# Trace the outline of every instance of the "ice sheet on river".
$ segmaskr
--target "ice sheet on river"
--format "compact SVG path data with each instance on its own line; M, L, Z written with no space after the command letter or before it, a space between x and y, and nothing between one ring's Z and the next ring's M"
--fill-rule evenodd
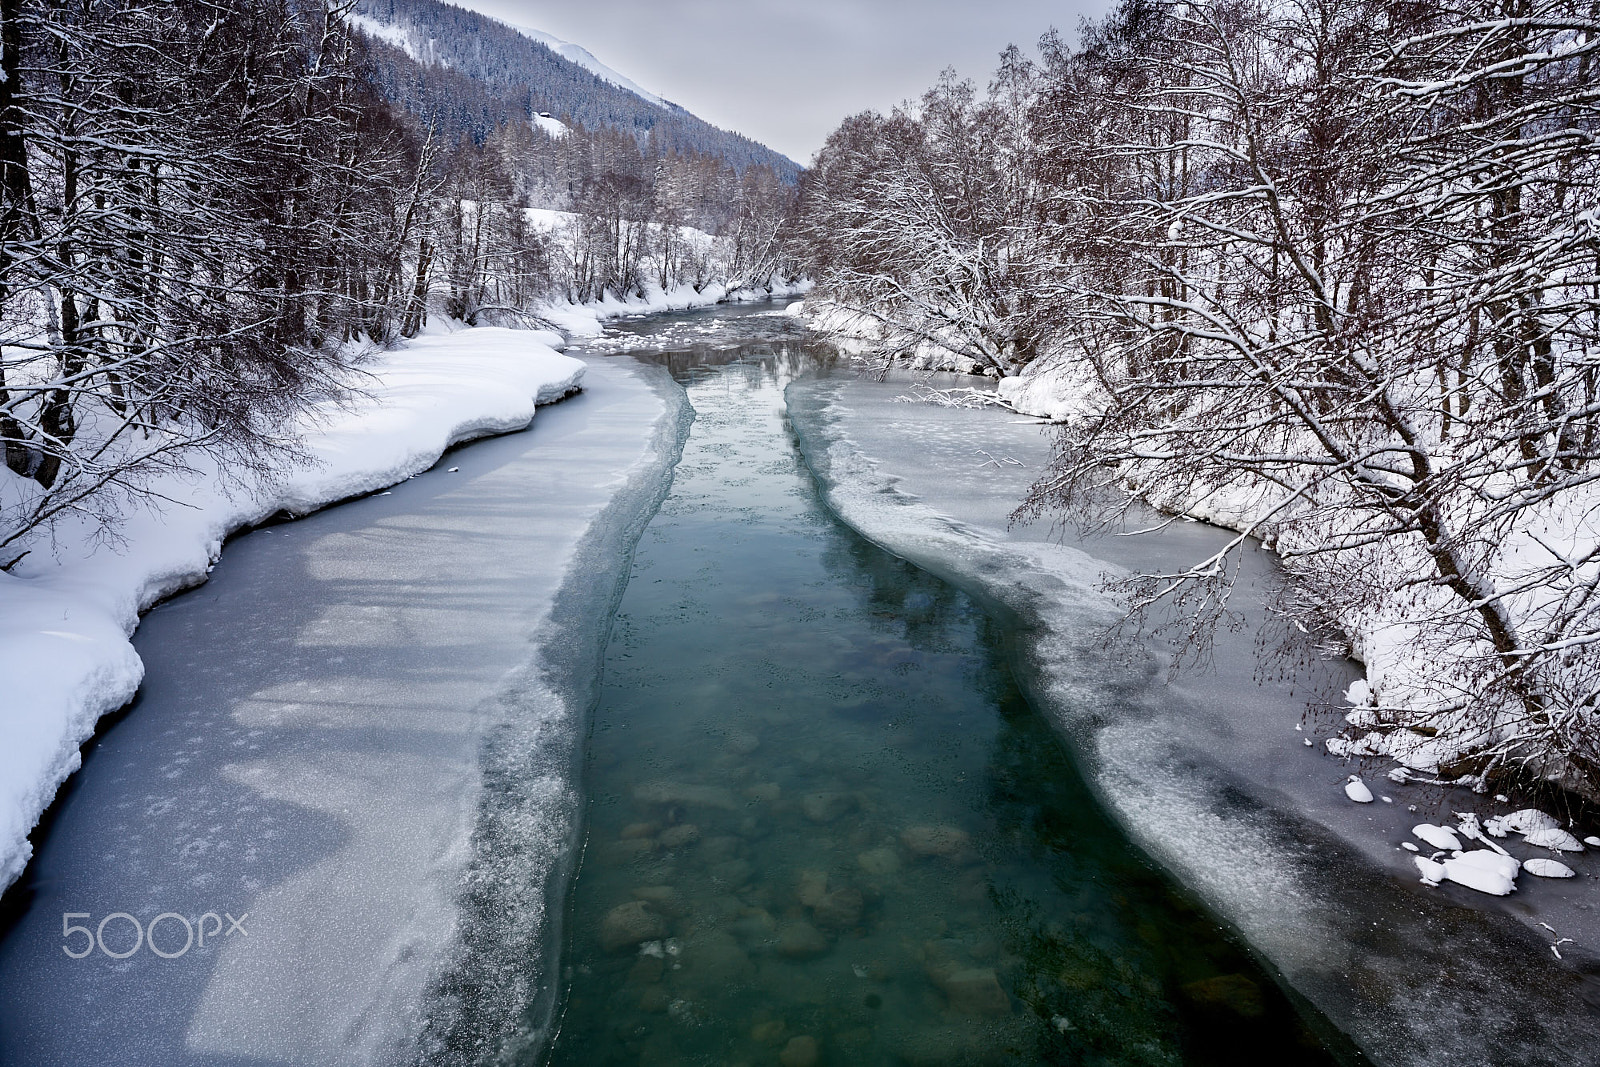
M359 1064L477 1059L536 1030L553 984L549 960L576 817L572 762L593 668L631 542L660 495L681 433L681 396L665 379L623 364L593 361L578 397L542 411L531 432L480 442L392 490L232 541L205 587L151 611L134 639L147 671L133 711L102 736L61 798L27 880L29 909L0 948L0 1062L24 1064ZM148 924L165 911L195 922L207 911L244 918L242 933L219 935L168 960L143 947L123 960L63 953L63 913L92 930L117 911ZM507 379L473 411L448 388L482 370L459 340L431 387L478 432L529 419L536 390ZM132 944L131 920L117 919L103 933L113 954ZM164 952L183 945L180 919L161 925ZM404 409L374 412L378 425L405 429ZM570 386L583 365L551 354ZM408 396L427 410L427 382L418 378Z
M834 380L795 383L788 390L789 414L831 506L845 521L879 544L1020 615L1033 628L1025 681L1056 718L1094 788L1139 844L1225 918L1301 992L1381 1065L1589 1063L1600 1044L1600 983L1587 955L1562 949L1576 968L1555 962L1547 939L1503 915L1477 909L1450 895L1468 889L1429 889L1418 884L1410 853L1397 848L1419 817L1406 809L1440 801L1386 782L1381 791L1399 803L1353 805L1342 790L1351 769L1303 745L1307 701L1337 696L1355 676L1347 668L1322 662L1288 678L1257 666L1269 566L1251 558L1239 596L1251 599L1247 627L1218 637L1213 667L1167 680L1165 657L1130 639L1111 640L1107 628L1120 614L1102 588L1103 577L1141 566L1158 552L1196 559L1218 533L1197 524L1177 524L1159 538L1082 539L1040 527L1008 528L1008 515L1048 459L1049 443L1037 421L992 408L975 410L896 402L908 385Z

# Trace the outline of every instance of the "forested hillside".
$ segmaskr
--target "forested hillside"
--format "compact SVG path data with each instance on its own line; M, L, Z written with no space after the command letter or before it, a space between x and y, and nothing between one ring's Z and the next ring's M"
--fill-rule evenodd
M387 30L372 34L374 80L387 97L437 127L441 136L452 143L465 134L480 142L496 128L543 112L589 131L605 129L628 133L653 155L692 153L718 158L740 174L752 166L767 166L787 182L795 182L800 168L793 161L741 135L714 127L678 106L651 102L564 58L510 26L480 14L434 0L358 0L354 12Z
M714 154L657 150L656 139L600 125L555 136L529 121L525 100L506 122L485 111L481 140L462 127L456 138L425 119L429 108L471 109L473 80L456 68L424 67L355 30L347 5L295 0L0 0L0 120L9 134L0 145L0 570L49 545L47 530L55 516L85 513L105 520L107 531L158 474L201 464L260 479L295 456L297 443L280 429L310 404L359 385L350 368L364 348L414 336L435 316L472 324L545 324L561 305L690 288L699 293L763 288L798 274L781 238L795 190L767 163L733 164ZM524 59L547 63L599 101L632 96L528 42ZM414 114L381 92L381 72L402 69L396 55L429 87Z
M946 79L909 112L852 117L831 137L805 181L802 226L809 263L849 333L880 357L952 364L1020 381L1001 390L1064 419L1054 469L1035 486L1034 513L1115 514L1136 497L1233 525L1242 535L1214 559L1128 584L1136 608L1172 600L1189 610L1195 639L1224 621L1234 557L1253 535L1274 546L1296 579L1284 613L1325 650L1352 648L1369 669L1338 753L1389 753L1414 773L1486 788L1515 771L1600 796L1600 299L1600 76L1600 23L1576 0L1478 0L1453 6L1345 0L1127 0L1111 17L1084 28L1077 50L1049 36L1038 64L1012 51L985 92Z

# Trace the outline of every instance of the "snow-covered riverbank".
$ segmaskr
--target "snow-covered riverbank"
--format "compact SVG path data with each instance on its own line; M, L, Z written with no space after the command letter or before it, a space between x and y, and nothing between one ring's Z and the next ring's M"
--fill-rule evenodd
M143 611L166 596L204 581L229 534L283 512L301 514L393 484L429 467L454 443L526 427L539 407L581 388L584 365L551 349L554 335L490 328L427 334L364 365L359 396L344 406L322 405L301 426L314 464L285 472L276 485L231 488L214 468L192 478L169 478L153 488L169 503L129 513L109 543L97 522L65 520L9 574L0 574L0 676L6 679L0 706L0 887L14 882L32 854L26 838L64 780L79 766L79 750L101 716L124 705L139 687L144 669L129 640Z
M719 283L712 283L698 290L689 285L679 285L669 291L647 281L643 297L634 296L624 300L608 292L602 300L583 304L555 301L540 305L534 310L536 315L575 339L600 336L605 321L660 313L713 307L719 304L755 302L799 296L809 291L812 283L805 281L789 284L774 281L770 287L750 287L731 290Z
M1196 523L1179 523L1156 537L1061 543L1059 530L1008 527L1008 514L1050 455L1043 425L1009 413L894 403L909 387L902 384L807 382L789 389L790 414L836 512L874 542L1015 611L1034 626L1030 657L1034 694L1071 743L1090 782L1135 841L1202 898L1378 1062L1388 1064L1581 1062L1600 1034L1591 1005L1600 1005L1600 984L1592 975L1600 939L1588 893L1596 871L1588 854L1566 858L1581 877L1558 881L1527 877L1508 906L1459 886L1421 887L1407 842L1416 823L1453 823L1452 808L1488 817L1511 811L1497 800L1372 779L1375 803L1354 804L1343 789L1349 769L1316 750L1318 721L1302 715L1308 701L1337 699L1355 678L1347 667L1324 662L1307 677L1261 668L1258 641L1274 642L1271 617L1260 610L1272 578L1265 553L1252 553L1236 604L1251 616L1243 631L1218 634L1214 665L1167 681L1156 651L1105 638L1121 610L1102 590L1103 579L1194 552L1227 535ZM1503 841L1520 859L1542 856L1529 842Z

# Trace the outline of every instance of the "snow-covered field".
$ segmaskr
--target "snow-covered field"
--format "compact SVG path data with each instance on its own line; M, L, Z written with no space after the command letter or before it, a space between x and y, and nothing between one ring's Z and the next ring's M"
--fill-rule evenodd
M308 415L302 427L313 463L284 473L276 485L230 489L214 469L189 478L171 477L154 487L167 504L130 513L111 544L94 523L65 521L9 574L0 574L0 676L6 680L0 703L0 887L14 882L32 854L26 838L62 783L79 766L79 746L92 734L99 717L124 705L139 687L144 669L129 640L143 611L166 596L204 581L228 534L282 512L300 514L393 484L429 467L454 443L528 426L537 407L580 389L584 365L551 349L552 335L485 327L469 331L428 333L400 349L382 353L364 367L357 398L343 405L323 404Z

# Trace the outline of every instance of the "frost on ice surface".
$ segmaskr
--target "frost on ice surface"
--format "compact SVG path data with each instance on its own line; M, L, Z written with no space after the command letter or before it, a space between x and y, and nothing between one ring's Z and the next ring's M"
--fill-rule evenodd
M1372 792L1359 777L1352 775L1344 787L1347 796L1356 803L1372 803L1374 799Z
M1559 828L1559 823L1555 818L1539 810L1529 808L1503 815L1491 817L1485 824L1485 828L1490 835L1502 838L1513 832L1526 835L1537 831L1555 829Z
M1437 849L1456 851L1462 849L1462 844L1454 831L1446 827L1423 823L1413 827L1412 834Z
M1571 834L1558 828L1547 828L1534 831L1525 836L1525 843L1531 846L1547 848L1571 852L1580 852L1584 850L1583 844Z
M1565 864L1553 859L1543 858L1535 858L1523 862L1522 866L1528 873L1539 877L1550 878L1571 878L1576 876L1575 872Z

